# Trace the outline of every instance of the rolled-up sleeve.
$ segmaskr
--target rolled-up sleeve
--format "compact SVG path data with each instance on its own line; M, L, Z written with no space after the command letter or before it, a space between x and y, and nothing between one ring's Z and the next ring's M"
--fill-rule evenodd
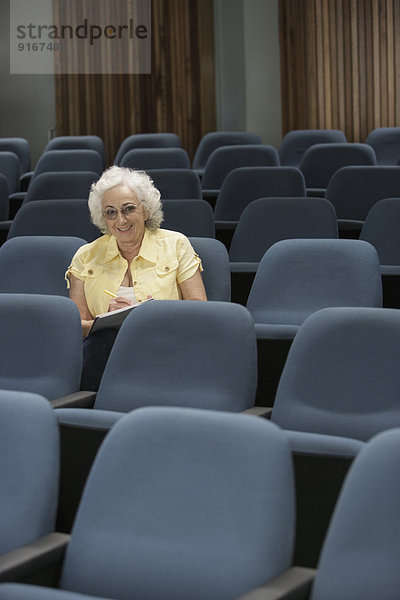
M179 238L177 245L177 256L179 264L177 274L177 280L178 284L182 283L194 275L199 268L201 273L203 270L201 258L195 252L189 240L184 236Z
M65 278L67 285L67 289L71 288L70 287L70 276L71 274L82 281L86 279L82 274L84 270L85 265L82 259L82 253L78 250L72 259L71 263L68 268L65 274Z

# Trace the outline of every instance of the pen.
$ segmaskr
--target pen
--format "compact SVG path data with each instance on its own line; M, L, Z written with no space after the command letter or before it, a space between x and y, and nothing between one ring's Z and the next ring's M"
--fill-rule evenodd
M113 293L106 289L105 288L104 292L113 298L116 298L117 296L117 295Z

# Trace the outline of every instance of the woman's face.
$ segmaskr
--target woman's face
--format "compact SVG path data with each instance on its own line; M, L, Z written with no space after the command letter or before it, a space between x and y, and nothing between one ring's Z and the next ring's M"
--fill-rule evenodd
M121 184L112 188L105 193L102 200L102 207L104 216L110 233L116 237L118 243L141 243L144 233L147 214L134 192L127 185ZM115 217L107 219L107 215ZM125 208L125 214L120 210Z

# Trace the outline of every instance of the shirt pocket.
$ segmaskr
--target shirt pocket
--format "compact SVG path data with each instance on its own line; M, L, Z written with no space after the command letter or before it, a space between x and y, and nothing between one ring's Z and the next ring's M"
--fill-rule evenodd
M175 279L176 281L178 266L179 268L179 263L177 259L173 258L168 261L164 262L160 265L157 265L156 270L157 277L161 279Z
M90 265L85 266L81 274L85 279L94 279L102 275L104 271L104 267L100 265L92 265L88 264Z

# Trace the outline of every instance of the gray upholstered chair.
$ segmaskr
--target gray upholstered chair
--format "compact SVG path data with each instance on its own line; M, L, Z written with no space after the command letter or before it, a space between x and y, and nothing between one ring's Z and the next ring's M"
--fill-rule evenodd
M400 308L400 201L400 197L394 198L387 198L380 200L374 204L368 212L360 233L360 239L364 240L374 245L378 253L381 266L381 270L383 289L383 307Z
M17 155L19 161L20 167L20 174L21 176L30 171L31 167L31 162L30 145L27 139L19 137L2 137L0 140L0 151L4 151L13 152Z
M96 150L84 149L75 149L63 150L49 150L43 153L38 160L32 176L32 180L37 177L40 173L51 171L88 171L100 174L103 170L103 158Z
M306 197L306 191L304 177L300 170L294 167L241 167L233 170L225 178L215 204L214 213L217 237L226 243L228 248L235 228L245 207L252 201L260 198L271 197Z
M196 149L192 164L192 168L200 175L202 175L207 161L212 152L217 148L221 146L245 144L261 144L262 142L261 137L257 134L249 132L231 131L215 131L213 132L209 132L202 137Z
M373 148L367 144L343 142L345 143L333 143L315 144L309 147L305 152L302 157L299 167L305 178L308 196L319 196L323 197L330 180L334 173L340 168L345 166L364 165L376 165L377 161Z
M257 378L256 373L256 343L253 320L245 307L229 302L208 302L159 300L138 306L125 319L118 334L107 363L97 394L88 391L86 405L80 400L66 398L54 402L61 426L66 458L60 502L59 521L64 532L73 516L84 480L93 458L94 451L88 451L89 446L96 449L108 430L125 413L144 406L156 405L192 407L233 412L254 411ZM86 472L82 467L86 463Z
M24 293L1 293L0 298L0 389L5 389L34 392L51 399L79 391L82 361L82 333L80 316L76 305L71 299L60 296Z
M190 169L190 159L185 149L178 147L156 147L154 148L135 148L127 151L123 156L119 162L119 166L142 170L179 168L186 169Z
M100 237L101 233L99 229L91 222L87 200L77 199L51 199L49 200L38 200L26 203L21 206L10 225L7 238L8 239L14 238L20 236L67 236L80 237L87 242L91 242Z
M64 276L73 256L80 246L87 242L83 239L74 237L52 236L42 236L37 235L16 237L8 240L0 247L0 293L17 293L58 295L68 297L68 290Z
M280 165L293 166L298 167L305 151L311 146L318 143L343 143L347 142L346 136L342 131L333 129L307 129L303 130L293 130L288 132L283 138L279 148Z
M400 572L398 568L399 544L399 521L400 487L398 473L398 467L400 463L400 429L393 429L379 434L370 440L355 461L346 479L334 512L322 551L310 600L333 600L338 598L374 600L378 597L383 600L391 600L397 596L400 585Z
M148 169L146 171L153 181L155 186L160 192L162 201L169 199L201 199L202 197L200 181L199 177L192 169L172 168L169 169Z
M208 158L201 181L203 197L216 197L227 175L235 169L242 167L251 166L270 167L279 165L279 157L277 151L273 146L260 144L240 144L236 145L221 146L215 149Z
M54 532L58 495L59 473L59 432L56 416L48 401L39 395L28 392L23 392L0 390L0 532L0 555L35 541L39 538Z
M0 585L0 598L30 600L112 598L127 600L134 598L164 599L167 595L175 600L211 600L232 600L269 581L291 566L295 517L293 469L290 448L284 433L271 423L258 418L214 411L182 408L148 407L126 414L113 428L102 445L86 485L63 563L60 590L15 584ZM35 565L32 559L30 565L20 564L20 574L26 577ZM8 576L0 567L0 579Z
M364 222L371 207L381 199L399 196L400 182L400 166L368 165L358 166L349 166L340 168L332 177L326 190L325 197L331 201L337 213L339 231L342 237L358 237Z
M397 165L400 157L400 127L378 127L368 133L365 143L370 145L374 149L378 164L387 165Z
M215 238L215 228L213 211L210 205L206 200L198 199L167 199L162 201L164 219L162 224L162 228L181 232L187 236Z
M257 404L269 405L273 403L276 388L290 345L301 325L308 316L319 309L331 306L360 306L382 307L382 287L379 260L376 250L371 244L360 240L340 239L291 239L277 242L267 250L259 264L246 305L253 315L257 337L258 351L258 385Z
M208 300L230 302L231 298L231 284L228 252L222 242L213 238L199 237L189 237L190 241L195 251L202 260L203 271L202 276Z
M78 149L89 150L93 150L98 152L102 158L103 168L105 164L105 148L104 141L99 136L93 135L80 135L76 136L72 135L66 136L57 136L51 139L47 144L43 152L47 152L51 150L74 150Z
M137 148L146 148L181 147L181 142L179 136L174 133L146 133L144 134L133 134L128 136L122 141L114 159L114 164L119 165L122 158L129 150Z
M297 476L298 533L296 551L300 564L315 564L334 504L346 471L352 460L352 454L333 451L327 452L325 459L315 459L315 439L322 435L334 436L337 441L347 439L351 445L364 443L381 431L400 426L400 408L398 398L400 379L398 352L400 333L400 314L398 310L377 308L336 307L323 309L313 314L303 323L292 344L281 376L271 416L272 421L290 433L294 451Z
M260 198L251 202L243 211L233 235L229 250L229 255L232 280L232 300L245 305L258 265L264 254L273 244L283 239L304 238L337 238L338 234L337 222L335 210L330 202L322 198Z

